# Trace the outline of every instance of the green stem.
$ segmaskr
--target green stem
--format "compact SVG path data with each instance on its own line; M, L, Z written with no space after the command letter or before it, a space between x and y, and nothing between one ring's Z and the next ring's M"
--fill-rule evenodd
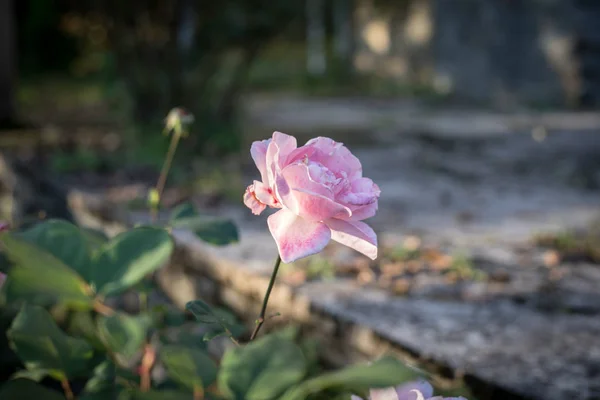
M180 132L173 132L172 137L166 157L156 186L156 190L158 195L158 200L157 204L153 205L151 211L152 221L156 222L157 218L158 210L161 201L167 178L173 160L180 136Z
M273 270L265 296L263 300L261 311L259 317L256 322L256 326L250 338L251 341L254 340L263 324L265 320L265 316L269 298L276 279L279 268L281 262L281 258L278 254Z

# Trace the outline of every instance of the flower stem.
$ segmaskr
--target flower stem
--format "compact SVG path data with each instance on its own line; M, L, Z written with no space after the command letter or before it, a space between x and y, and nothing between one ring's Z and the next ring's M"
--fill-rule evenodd
M64 392L66 400L72 400L75 398L69 382L68 379L64 378L60 380L60 382Z
M256 322L256 326L250 338L251 341L254 340L263 324L265 320L265 316L269 298L276 279L279 268L281 262L281 258L278 254L273 270L265 296L263 300L261 311L259 317Z
M151 213L152 221L156 222L157 218L158 210L162 196L166 183L167 178L172 162L174 158L175 152L181 135L176 132L172 136L168 151L156 186L156 191L158 195L158 203L152 206Z

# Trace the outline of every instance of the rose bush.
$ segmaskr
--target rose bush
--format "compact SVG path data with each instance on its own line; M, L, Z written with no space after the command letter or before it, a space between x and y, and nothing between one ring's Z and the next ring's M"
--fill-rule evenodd
M146 278L168 263L175 249L174 229L186 229L207 244L221 246L238 241L238 230L232 221L203 215L191 204L182 204L171 211L165 223L154 217L150 225L139 225L109 239L103 232L53 219L39 222L28 228L0 223L0 324L5 334L0 336L0 399L37 398L48 400L113 400L171 399L176 400L349 400L370 394L370 400L433 400L431 386L425 382L392 388L397 384L420 378L423 374L392 357L383 357L366 365L355 365L337 370L324 370L319 363L319 348L316 342L302 338L299 329L286 329L255 338L266 317L267 304L281 261L290 261L320 251L331 238L374 258L377 254L377 239L372 229L361 221L375 214L380 190L370 179L363 178L360 162L342 144L326 138L316 138L298 149L294 137L276 132L271 140L253 143L252 154L263 177L248 188L244 201L258 215L268 206L280 209L267 220L280 250L253 334L248 338L246 331L227 310L216 308L199 299L187 302L185 312L165 304L149 305L147 299L158 290L154 281ZM157 217L162 191L183 124L182 115L175 113L171 122L174 136L161 176L149 201L150 211ZM110 307L108 301L119 304L124 293L137 294L139 307L132 313ZM231 345L219 344L210 352L206 342L222 335ZM222 358L215 360L214 349L223 349Z
M277 244L282 261L289 262L320 252L332 239L356 250L373 259L377 258L377 237L372 228L362 221L376 214L380 188L370 179L362 176L362 167L360 162L344 145L329 138L319 137L309 140L304 146L298 147L295 137L275 131L271 139L254 142L251 148L251 155L261 175L261 179L248 186L244 196L244 203L258 216L268 207L281 209L268 218L268 227Z

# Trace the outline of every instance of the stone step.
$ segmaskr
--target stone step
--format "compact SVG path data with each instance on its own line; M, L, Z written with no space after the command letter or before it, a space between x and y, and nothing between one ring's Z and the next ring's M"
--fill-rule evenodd
M320 339L329 362L341 364L374 358L391 351L420 364L431 362L437 367L448 367L454 375L484 383L488 399L509 399L508 393L538 400L593 399L600 394L600 321L597 317L541 312L504 300L484 302L444 301L421 298L395 297L382 290L359 288L354 280L340 279L326 282L309 282L294 288L282 282L276 286L272 296L270 313L279 312L288 321L298 322ZM212 292L218 300L252 321L255 316L268 282L275 246L269 235L245 231L240 244L220 249L213 248L200 242L187 232L176 232L179 254L176 264L162 271L159 282L167 295L180 307L191 299Z

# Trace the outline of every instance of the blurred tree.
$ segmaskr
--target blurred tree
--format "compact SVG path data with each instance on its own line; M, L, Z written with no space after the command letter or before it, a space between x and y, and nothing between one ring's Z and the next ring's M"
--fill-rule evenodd
M74 41L61 30L62 17L66 11L65 6L58 0L29 0L15 2L15 13L17 20L17 27L18 59L20 75L25 77L52 71L66 71L77 55L77 49Z
M336 57L339 62L350 65L352 61L352 57L354 48L354 42L353 38L354 34L353 20L354 2L353 0L334 0L333 7L334 32L335 36L334 47Z
M145 122L162 118L170 108L180 105L189 109L196 117L201 132L193 136L202 149L217 152L231 150L239 144L235 126L239 94L244 86L249 69L260 51L273 39L283 32L290 23L303 12L303 0L274 1L266 0L234 0L211 2L196 0L70 0L71 7L87 22L81 25L104 35L106 48L114 54L115 68L119 76L125 80L133 99L133 114L136 120Z
M307 38L307 69L309 74L318 76L323 75L326 71L326 43L325 4L324 0L306 0Z
M15 46L14 23L14 17L13 0L0 0L0 127L13 126L15 116L14 101L14 81L16 77L15 70L16 65L15 55L16 51Z

